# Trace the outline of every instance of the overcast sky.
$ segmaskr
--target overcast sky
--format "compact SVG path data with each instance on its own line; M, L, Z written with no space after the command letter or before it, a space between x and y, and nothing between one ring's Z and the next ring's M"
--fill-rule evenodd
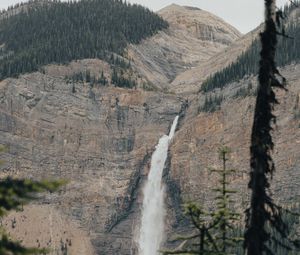
M263 18L263 8L264 0L128 0L129 2L136 3L146 6L152 10L156 11L170 4L175 3L181 5L195 6L200 8L211 12L222 18L229 23L234 26L242 32L245 33L253 29L262 22ZM13 4L20 2L20 0L0 0L0 9L4 9ZM277 0L277 5L281 6L288 2L288 0Z

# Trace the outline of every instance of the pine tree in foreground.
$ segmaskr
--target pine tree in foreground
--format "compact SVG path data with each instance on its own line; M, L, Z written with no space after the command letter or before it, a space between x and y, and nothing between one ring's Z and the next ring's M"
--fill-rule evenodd
M282 208L274 203L270 193L270 179L274 175L275 168L271 153L274 147L271 133L272 129L272 124L276 122L276 118L272 112L275 104L278 104L273 88L284 88L285 80L280 74L276 67L275 60L275 56L277 44L277 36L280 32L277 29L280 24L281 13L276 11L276 0L265 0L265 29L261 36L262 49L260 54L261 58L259 65L259 82L252 131L250 152L251 154L251 167L249 187L252 191L250 206L246 212L246 228L244 246L247 255L278 254L270 249L270 245L276 245L284 247L287 251L292 249L293 242L289 245L285 245L282 241L288 239L288 228L282 217ZM276 231L277 235L271 234Z
M212 215L213 220L216 224L215 229L216 229L216 233L214 238L219 248L220 252L219 254L229 254L232 250L242 239L238 237L232 235L232 230L235 229L240 218L240 215L233 210L232 207L233 200L231 200L231 195L237 191L228 189L229 182L228 177L237 171L231 169L227 169L226 163L229 159L228 158L228 154L230 153L230 149L227 147L223 147L219 149L219 154L223 165L222 169L212 169L212 172L216 172L219 176L219 187L213 190L217 193L215 200L217 204L217 207L215 211Z
M219 182L219 187L213 190L217 193L215 198L216 204L216 210L211 213L205 212L200 206L193 202L189 203L185 206L185 214L190 220L194 229L194 233L188 236L182 236L176 237L176 240L182 242L179 248L172 251L163 251L163 255L172 254L188 254L211 255L225 255L234 254L233 252L238 244L242 239L234 234L237 231L233 231L238 227L239 218L239 214L235 213L231 208L231 202L232 204L231 195L236 192L228 189L228 177L236 171L227 168L226 162L228 161L228 155L230 151L228 147L223 147L218 150L222 164L222 169L213 169L210 171L217 173L219 177L218 184Z

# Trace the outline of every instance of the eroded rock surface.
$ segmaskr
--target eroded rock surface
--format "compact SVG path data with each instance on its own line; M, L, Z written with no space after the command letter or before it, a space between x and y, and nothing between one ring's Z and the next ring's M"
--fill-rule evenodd
M242 213L246 206L249 193L247 186L249 179L249 164L250 154L249 150L255 99L253 95L242 97L234 97L238 88L245 87L251 81L255 87L256 76L229 85L221 91L216 91L226 96L220 110L213 113L198 112L198 108L204 103L204 95L200 95L191 105L182 127L177 133L171 148L171 155L170 176L180 188L183 201L194 199L209 209L214 209L214 194L212 190L217 184L217 178L215 174L211 173L210 168L220 168L221 164L217 152L219 147L225 145L230 147L232 151L228 167L238 170L230 181L232 188L238 191L236 199L236 209ZM299 115L300 65L291 65L282 69L282 73L288 80L287 91L277 90L277 96L280 103L276 108L277 124L274 128L274 140L275 148L273 153L276 169L272 183L273 198L285 205L295 205L300 198L299 181L300 183L299 164L300 153L298 149L300 141Z
M126 218L134 212L133 204L137 198L136 188L141 186L142 175L147 173L149 157L160 136L168 132L169 126L181 109L181 99L174 95L134 90L128 90L111 87L96 87L92 88L87 84L76 84L76 92L72 92L72 84L68 84L63 77L37 73L25 75L18 79L8 79L0 83L0 141L9 149L4 156L5 164L2 168L3 175L12 175L16 177L39 179L64 179L69 181L68 185L58 194L47 195L42 202L49 204L83 229L93 246L97 254L131 254L130 249L134 245L132 236L135 229L131 220L126 223ZM122 220L125 225L122 230L118 230L118 225ZM136 214L139 208L135 202ZM89 96L92 89L94 97ZM26 217L32 216L25 211Z

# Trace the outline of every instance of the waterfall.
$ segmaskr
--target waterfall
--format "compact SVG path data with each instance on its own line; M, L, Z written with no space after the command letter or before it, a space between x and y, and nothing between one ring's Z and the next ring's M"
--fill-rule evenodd
M165 208L164 207L164 188L162 184L162 176L165 163L166 159L167 159L169 143L174 135L178 121L179 115L174 119L169 135L165 135L161 137L152 156L150 170L146 184L143 191L144 195L142 211L141 225L138 242L139 246L139 255L157 255L162 241L163 241Z

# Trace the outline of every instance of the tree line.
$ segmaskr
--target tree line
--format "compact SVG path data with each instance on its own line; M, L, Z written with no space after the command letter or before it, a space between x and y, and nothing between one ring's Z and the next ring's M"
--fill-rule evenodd
M66 2L54 1L48 1L43 4L34 4L28 5L28 8L22 8L18 14L12 16L4 17L0 22L0 80L9 77L14 77L22 73L36 71L42 66L51 63L67 63L74 59L93 58L98 58L110 61L111 52L122 55L128 43L138 43L143 39L154 34L158 31L168 27L168 23L151 11L139 5L134 4L130 4L122 0L83 0Z

